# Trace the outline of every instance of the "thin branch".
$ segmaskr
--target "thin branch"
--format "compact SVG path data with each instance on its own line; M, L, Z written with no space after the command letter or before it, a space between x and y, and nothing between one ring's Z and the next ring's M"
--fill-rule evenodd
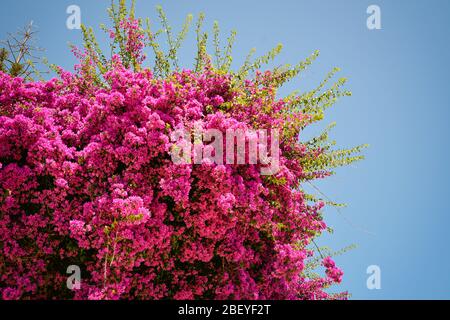
M372 232L367 230L362 227L356 225L342 213L338 207L334 207L336 210L344 219L350 226L363 232L369 234L373 236L375 236L375 233ZM317 187L309 181L305 181L309 184L320 194L326 199L331 202L334 202L326 195Z

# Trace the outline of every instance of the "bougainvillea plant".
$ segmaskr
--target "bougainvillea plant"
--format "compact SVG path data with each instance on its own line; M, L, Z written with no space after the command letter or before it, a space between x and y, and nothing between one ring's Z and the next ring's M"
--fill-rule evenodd
M298 136L305 127L322 119L326 110L340 97L350 93L342 89L346 79L327 85L338 69L333 70L317 88L305 93L276 98L277 89L308 67L317 56L317 52L304 61L292 67L288 65L265 71L259 71L281 51L281 45L259 58L253 59L251 53L240 70L231 70L231 51L236 33L231 34L225 47L221 48L217 23L213 33L214 54L207 54L208 34L202 31L203 15L199 16L196 26L197 50L195 65L190 69L180 69L177 52L188 31L193 16L188 17L179 35L174 37L163 11L158 9L163 31L153 31L148 20L135 18L134 5L129 10L124 0L109 9L113 27L104 27L111 39L111 56L103 55L91 29L83 28L84 47L72 49L80 62L71 73L56 67L57 77L47 81L27 81L0 71L0 296L4 299L324 299L345 298L347 293L329 294L326 288L341 281L343 273L329 256L319 257L311 243L327 228L322 216L322 207L328 203L304 191L303 184L331 175L333 169L360 159L361 147L335 150L327 131L310 141L302 142ZM280 169L275 175L261 175L258 164L217 164L209 162L177 164L171 160L171 132L180 127L191 129L195 126L223 130L238 128L242 130L276 128L280 133ZM68 266L81 267L81 286L73 291L66 286ZM326 269L322 276L311 270L321 265ZM160 35L168 37L166 45L159 45ZM146 58L146 49L154 59Z

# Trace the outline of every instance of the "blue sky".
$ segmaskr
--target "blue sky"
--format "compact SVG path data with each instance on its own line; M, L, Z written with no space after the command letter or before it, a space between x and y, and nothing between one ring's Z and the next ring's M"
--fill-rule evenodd
M351 244L358 244L357 248L335 259L346 273L340 289L348 290L355 299L450 299L450 238L449 181L450 175L448 142L450 111L449 77L450 73L450 22L448 18L450 2L445 0L386 1L378 0L309 1L304 0L254 1L242 0L214 1L198 0L168 1L138 0L137 16L156 18L155 5L162 4L174 28L178 30L186 14L204 12L207 18L206 25L211 27L213 20L218 20L224 33L236 28L238 35L234 53L236 66L242 61L253 46L262 54L280 42L284 44L284 51L274 64L295 63L319 48L321 56L301 78L288 84L281 93L287 93L296 89L307 90L317 84L333 66L340 66L342 75L349 78L348 87L353 93L352 97L343 99L329 111L324 124L334 121L338 124L332 135L341 147L369 143L371 147L365 151L366 161L338 170L336 176L317 184L332 200L349 204L340 214L334 209L326 209L325 218L335 231L332 236L324 236L319 242L336 250ZM0 15L0 38L33 20L39 28L39 45L46 49L45 55L50 61L71 70L74 60L66 43L80 44L80 31L66 29L66 8L73 4L80 6L83 24L98 27L99 23L107 21L106 8L110 1L66 0L15 0L3 5ZM382 30L369 30L366 26L367 6L377 4L381 10ZM381 269L381 290L368 290L366 286L366 267L377 264ZM194 49L191 35L181 53L181 63L187 67L191 66ZM317 127L305 133L306 137L321 128ZM361 228L370 230L374 235L363 232Z

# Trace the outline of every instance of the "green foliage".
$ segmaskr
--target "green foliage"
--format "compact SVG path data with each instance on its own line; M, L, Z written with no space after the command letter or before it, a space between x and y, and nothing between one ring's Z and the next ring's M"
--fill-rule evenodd
M194 17L190 14L187 16L185 21L180 32L179 33L176 38L173 38L172 29L167 19L166 15L161 6L157 6L158 15L165 34L167 38L168 50L166 57L167 61L170 61L171 66L173 71L179 71L178 58L177 53L188 32L191 23L193 18Z
M277 46L272 49L267 53L251 62L252 57L256 51L253 47L247 56L247 57L243 65L238 72L238 78L242 80L248 77L250 73L260 69L263 65L267 65L267 64L275 59L280 53L282 49L282 44L278 44Z
M223 48L220 47L220 30L218 22L214 20L213 33L213 41L215 52L214 51L215 59L215 63L216 69L226 73L230 70L231 64L233 60L232 55L231 56L233 46L237 35L236 31L231 31L230 35L227 39L227 45Z
M40 73L36 67L36 65L41 59L36 53L41 50L34 45L35 36L36 32L32 22L14 34L9 34L8 39L0 43L4 46L0 48L0 71L8 74L14 77L21 77L27 80L33 80L33 77L41 77Z
M206 47L207 45L208 33L206 32L202 32L202 28L204 21L205 17L203 13L200 13L196 24L196 28L197 50L197 55L195 59L196 60L195 71L198 72L202 72L207 58L207 51Z
M364 144L349 149L331 150L326 146L321 153L314 156L306 156L301 159L301 164L304 171L306 175L304 180L311 180L317 173L339 167L348 165L356 161L364 159L364 156L360 155L362 149L367 147L368 145ZM331 173L335 173L332 170Z

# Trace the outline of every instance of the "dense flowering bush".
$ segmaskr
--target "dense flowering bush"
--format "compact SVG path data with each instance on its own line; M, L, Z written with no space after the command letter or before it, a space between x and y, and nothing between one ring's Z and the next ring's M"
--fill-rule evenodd
M314 258L310 244L326 227L320 212L325 203L303 192L301 183L329 175L331 168L359 159L351 154L359 149L331 151L326 133L308 142L300 142L297 136L303 127L322 118L323 110L341 95L342 80L324 92L320 92L326 81L316 91L281 99L276 97L277 88L309 64L310 59L296 67L256 73L251 77L249 73L274 55L276 51L237 72L230 72L226 55L222 65L214 65L205 52L204 37L199 33L199 53L195 70L168 70L175 47L165 55L154 43L154 33L141 27L141 21L127 13L122 2L119 9L111 8L115 28L109 30L116 52L109 60L96 49L89 30L85 29L85 51L73 50L81 60L74 73L58 70L59 77L48 81L28 82L0 72L0 293L3 299L261 299L324 299L337 297L324 292L329 285L341 282L342 272L328 256L321 264L327 269L323 277L315 276L308 270L308 261ZM177 127L191 129L195 126L219 129L278 128L282 133L280 143L280 171L274 176L261 176L259 165L221 165L205 160L200 164L175 164L170 157L171 145L170 135ZM82 269L80 290L68 290L66 267L76 264ZM156 62L153 71L142 66L146 41L154 48Z

